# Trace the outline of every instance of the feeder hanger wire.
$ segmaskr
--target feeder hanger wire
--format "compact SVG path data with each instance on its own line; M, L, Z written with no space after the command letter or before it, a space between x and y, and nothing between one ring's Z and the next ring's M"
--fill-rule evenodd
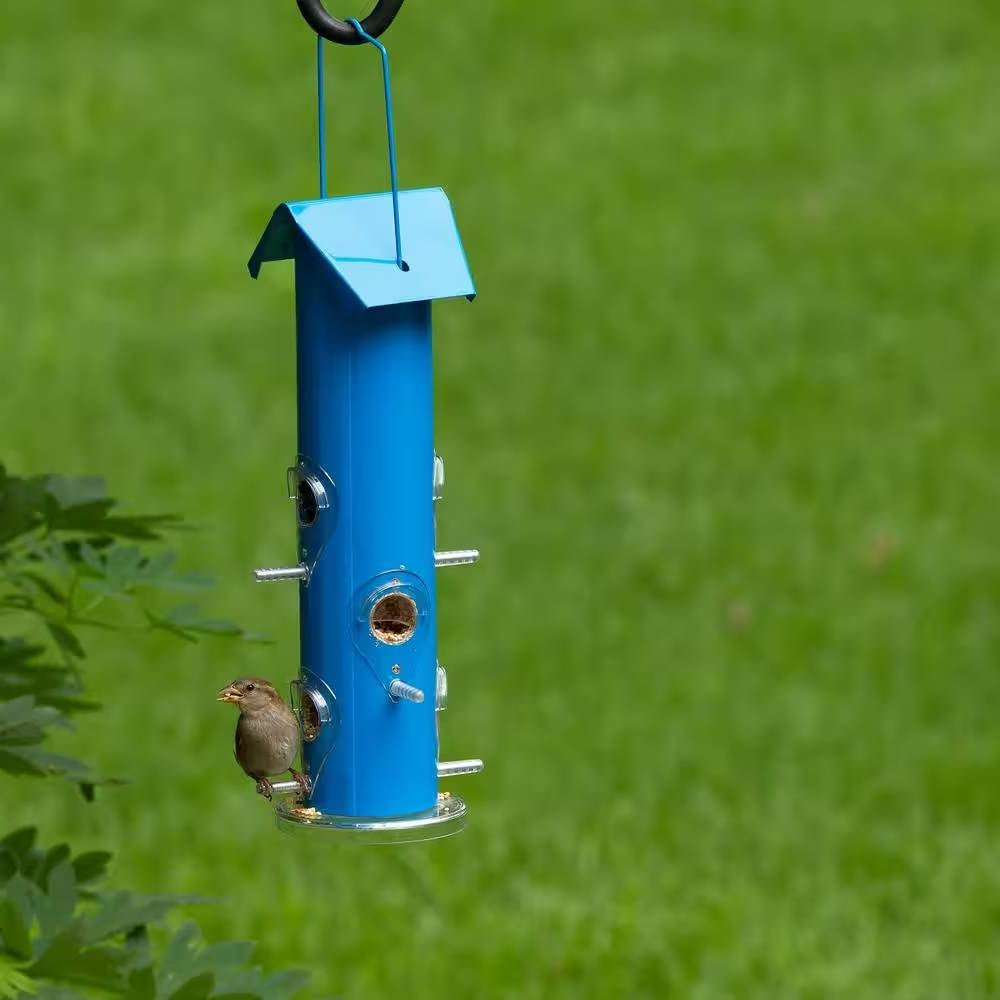
M399 207L399 195L388 53L383 44L365 29L364 24L376 17L384 6L393 9L382 29L386 28L403 0L380 1L373 13L364 23L352 18L345 22L349 30L354 34L356 42L371 43L380 53L382 69L394 229L395 251L395 264L401 271L408 271L409 267L403 259ZM320 199L326 199L326 133L324 85L323 35L317 35L317 119L319 186ZM297 0L301 9L311 5L322 10L319 0Z
M323 39L340 44L354 45L372 42L390 26L404 0L378 0L373 10L360 24L354 19L344 21L330 15L320 0L297 0L297 5L304 19L317 35L317 68L319 195L321 199L326 199L326 130L324 100L324 74ZM401 260L397 227L397 263ZM390 149L390 158L394 157L394 150Z
M349 23L354 26L362 40L371 44L377 48L380 54L382 67L386 122L395 240L395 263L400 270L407 271L410 267L403 261L399 212L399 197L392 104L388 54L383 44L367 33L357 19L350 19Z
M317 34L316 64L317 80L317 129L318 149L319 195L320 199L326 199L326 130L325 107L324 56L323 50L324 38Z
M300 13L312 29L321 37L336 43L346 45L358 45L378 37L389 27L402 5L403 0L378 0L372 12L359 23L354 19L346 21L334 17L327 12L321 0L296 0Z

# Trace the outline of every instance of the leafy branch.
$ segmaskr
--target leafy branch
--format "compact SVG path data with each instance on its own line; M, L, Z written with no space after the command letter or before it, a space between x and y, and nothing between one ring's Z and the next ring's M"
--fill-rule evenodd
M163 631L190 642L209 635L259 641L259 637L230 622L204 616L198 605L187 601L160 610L156 600L163 592L192 592L211 586L210 577L177 571L175 553L162 546L164 532L182 527L179 519L171 515L121 516L100 478L45 475L26 478L13 476L0 464L0 613L18 622L35 622L37 634L30 642L24 635L0 639L0 712L0 770L19 775L61 775L82 783L85 793L95 780L83 764L72 758L47 752L41 746L49 730L68 725L71 714L98 707L84 696L80 667L87 655L78 630L88 628L119 631Z
M202 617L197 606L188 601L159 612L149 599L154 593L200 591L212 585L212 579L199 574L176 572L174 554L170 549L149 550L149 543L162 543L165 531L180 529L181 521L173 515L122 516L114 512L118 502L107 496L103 480L92 477L69 478L52 475L24 478L11 475L0 464L0 613L28 615L40 620L68 666L85 657L84 648L70 626L124 629L163 629L191 641L205 635L223 635L247 639L261 639L230 622Z
M95 778L83 762L48 750L45 743L52 730L70 728L74 714L100 708L84 691L82 668L87 656L80 632L89 628L139 632L162 631L189 642L212 635L249 640L257 638L233 623L204 616L197 604L187 601L161 609L157 600L162 593L200 591L212 583L207 577L177 571L174 554L162 545L164 532L182 527L176 516L122 516L99 478L13 477L0 464L0 771L19 777L61 776L76 781L91 800ZM204 945L196 925L188 922L172 933L161 927L171 910L197 899L103 891L97 887L112 855L102 851L74 855L65 843L45 850L36 847L36 830L25 827L0 840L0 1000L84 1000L95 997L119 997L128 1000L288 1000L300 992L308 976L289 971L267 977L251 963L254 946L243 941ZM151 944L149 928L160 926L167 939L161 950Z
M148 931L180 904L202 902L195 898L98 891L93 886L103 878L111 855L101 851L73 856L65 843L44 851L35 847L36 830L24 827L0 840L0 998L30 997L66 1000L84 995L119 996L131 1000L202 1000L215 997L249 1000L287 1000L300 990L308 978L303 973L287 972L267 977L249 963L255 947L243 941L203 946L196 924L186 923L171 937L158 962L153 958Z

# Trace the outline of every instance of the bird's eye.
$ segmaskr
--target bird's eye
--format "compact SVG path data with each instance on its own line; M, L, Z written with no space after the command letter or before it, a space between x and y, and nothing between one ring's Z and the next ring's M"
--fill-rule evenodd
M251 683L246 685L245 690L247 692L253 691L255 689L255 685Z

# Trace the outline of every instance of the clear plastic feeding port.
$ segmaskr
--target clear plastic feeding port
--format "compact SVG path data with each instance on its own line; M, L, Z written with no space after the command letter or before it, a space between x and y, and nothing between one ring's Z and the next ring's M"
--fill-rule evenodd
M310 526L315 522L319 508L316 492L308 479L304 478L298 482L296 490L296 510L298 523L303 526Z
M391 645L399 645L408 641L413 635L417 627L418 613L416 602L409 596L400 592L392 592L379 598L373 605L369 615L369 626L372 634L378 641Z
M320 510L327 509L330 505L329 493L321 478L321 471L312 467L306 459L301 459L298 464L287 469L287 492L289 498L295 501L297 523L302 527L311 527L317 520Z
M324 696L318 691L305 685L299 679L291 683L291 700L293 710L299 721L303 742L312 742L317 739L322 725L329 722L331 718L330 708Z

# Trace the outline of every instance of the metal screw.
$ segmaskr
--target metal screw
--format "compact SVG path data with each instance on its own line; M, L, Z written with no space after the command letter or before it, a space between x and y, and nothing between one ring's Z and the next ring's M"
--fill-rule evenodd
M301 564L297 566L254 569L253 577L256 582L275 582L287 580L300 580L308 582L310 572L306 566Z
M423 703L425 695L423 691L398 679L394 679L389 683L388 692L391 698L395 701L402 699L416 703Z
M398 664L394 664L391 669L392 673L395 674L399 674L401 670L400 666Z
M435 562L435 566L440 567L474 564L479 561L480 555L479 550L475 549L461 549L457 550L435 551L434 556Z
M440 761L437 765L437 773L438 777L447 777L479 773L484 770L484 762L480 759L463 759L465 760L445 761Z

